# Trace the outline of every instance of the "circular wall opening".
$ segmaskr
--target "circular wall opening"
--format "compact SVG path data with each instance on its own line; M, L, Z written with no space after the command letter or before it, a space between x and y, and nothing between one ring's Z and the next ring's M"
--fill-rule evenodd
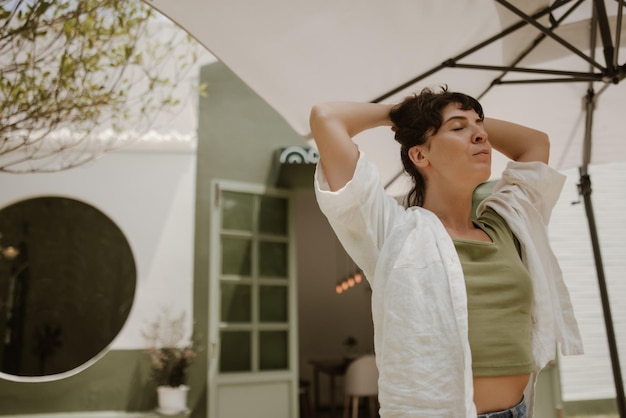
M131 248L120 228L107 216L89 204L63 197L38 197L17 202L0 210L0 246L17 248L17 255L0 257L0 377L11 380L50 380L74 374L87 367L104 354L127 320L134 299L136 284L136 267Z

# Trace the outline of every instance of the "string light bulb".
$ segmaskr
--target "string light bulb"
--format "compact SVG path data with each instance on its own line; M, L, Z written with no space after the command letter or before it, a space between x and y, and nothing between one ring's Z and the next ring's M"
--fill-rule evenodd
M345 268L344 272L348 272L344 278L337 281L336 285L335 290L337 294L341 294L349 289L354 287L358 284L362 283L364 278L362 270L358 267L354 261L350 258L348 254L343 252L343 257L345 261Z

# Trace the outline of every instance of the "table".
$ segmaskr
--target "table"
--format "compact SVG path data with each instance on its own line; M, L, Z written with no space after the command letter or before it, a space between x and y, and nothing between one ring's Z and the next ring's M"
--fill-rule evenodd
M329 386L330 406L330 417L334 418L336 410L335 399L335 380L336 376L341 376L345 374L347 367L351 361L350 359L340 358L342 359L313 359L308 362L313 366L314 371L313 382L313 412L316 417L320 407L320 374L323 373L329 376L330 388Z

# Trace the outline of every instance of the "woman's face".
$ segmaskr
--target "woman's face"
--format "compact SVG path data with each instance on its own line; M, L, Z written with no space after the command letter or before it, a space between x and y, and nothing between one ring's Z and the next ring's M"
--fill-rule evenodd
M458 104L453 103L442 109L442 125L438 131L430 137L422 152L428 161L425 174L429 180L435 176L457 183L461 181L466 181L479 184L489 179L491 172L491 147L483 122L474 110L460 110Z

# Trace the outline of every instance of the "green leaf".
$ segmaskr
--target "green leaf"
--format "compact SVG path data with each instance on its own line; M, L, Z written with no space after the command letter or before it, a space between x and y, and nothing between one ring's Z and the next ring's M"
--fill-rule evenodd
M72 20L68 20L64 22L63 27L63 32L68 40L72 39L75 29L74 30L74 25Z

